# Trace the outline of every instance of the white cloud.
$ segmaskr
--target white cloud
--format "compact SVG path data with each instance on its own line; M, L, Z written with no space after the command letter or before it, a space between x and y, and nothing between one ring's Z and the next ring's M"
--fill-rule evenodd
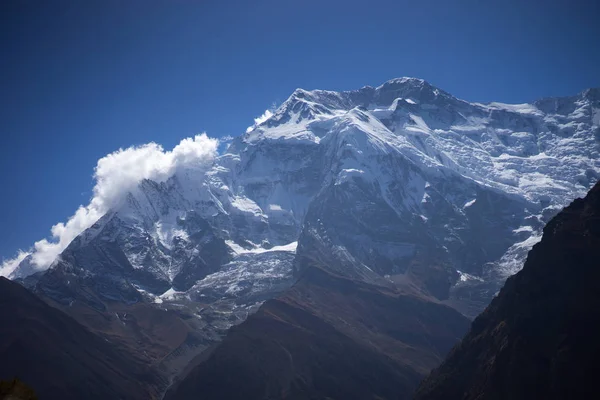
M250 126L246 129L246 133L248 133L261 124L273 116L273 111L272 113L271 109L267 109L261 116L254 118L254 125Z
M0 268L0 276L4 276L6 277L10 275L18 266L30 253L19 250L16 257L10 260L3 262Z
M100 159L95 169L94 176L96 182L93 192L93 197L87 206L80 206L73 216L65 223L58 223L51 228L51 240L43 239L35 243L32 249L28 252L19 251L18 255L13 259L3 262L0 268L0 276L9 276L27 255L32 254L32 264L40 270L48 268L51 264L73 239L94 223L109 210L118 206L128 192L134 189L141 180L148 179L160 182L166 180L182 168L203 168L215 159L219 142L203 133L192 138L184 139L170 151L165 151L160 145L153 143L118 150Z
M221 143L229 142L233 140L235 138L231 135L228 135L224 136L219 139Z

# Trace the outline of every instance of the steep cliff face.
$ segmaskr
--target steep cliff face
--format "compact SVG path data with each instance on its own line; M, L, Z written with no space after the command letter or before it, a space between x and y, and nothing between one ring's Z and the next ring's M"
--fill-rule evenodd
M16 377L25 382L43 399L68 399L72 398L103 399L113 398L146 399L158 398L162 387L167 383L148 367L143 365L139 360L127 356L119 349L104 339L95 335L67 315L45 303L20 285L0 277L0 380L8 380Z
M597 357L600 352L600 312L598 306L600 302L600 183L596 185L584 199L577 199L550 221L544 229L542 241L533 247L522 270L508 280L503 288L487 309L473 322L470 333L456 346L443 364L433 372L420 386L415 399L424 400L447 399L552 399L587 398L597 392L595 381L597 366Z

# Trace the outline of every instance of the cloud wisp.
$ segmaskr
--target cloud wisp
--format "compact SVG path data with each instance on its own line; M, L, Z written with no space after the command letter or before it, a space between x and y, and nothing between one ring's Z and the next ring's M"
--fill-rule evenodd
M47 269L72 240L92 225L109 210L118 207L129 192L145 179L161 182L174 175L181 168L198 168L202 169L211 163L217 155L219 140L210 138L204 133L191 138L184 139L170 151L165 151L161 145L153 143L118 150L98 160L94 173L95 184L92 198L87 206L81 205L66 223L61 222L51 227L51 238L37 241L29 251L18 251L16 258L5 261L0 265L0 276L10 276L22 260L31 254L31 263L34 268L41 270Z
M273 113L271 109L267 109L261 116L254 118L254 124L251 126L247 127L246 132L247 133L248 133L267 120L273 116Z

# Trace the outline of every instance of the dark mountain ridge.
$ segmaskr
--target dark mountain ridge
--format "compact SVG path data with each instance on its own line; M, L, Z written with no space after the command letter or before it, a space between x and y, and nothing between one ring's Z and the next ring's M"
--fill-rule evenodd
M503 288L487 309L473 322L470 332L452 351L444 363L422 383L415 398L419 400L456 399L466 400L539 399L570 399L595 397L598 392L595 381L600 345L600 251L600 182L582 199L577 199L550 221L544 229L542 241L533 247L522 270L508 280Z
M0 276L0 370L0 380L7 380L17 377L31 387L41 399L157 399L161 388L167 383L148 367L129 357L112 343L92 333L66 314L50 306L20 285Z
M177 385L171 389L166 399L327 399L375 399L408 398L422 377L434 366L438 364L466 328L469 320L451 308L412 293L404 293L340 276L321 267L313 266L304 271L297 284L277 298L266 302L257 312L240 325L231 329L224 341Z

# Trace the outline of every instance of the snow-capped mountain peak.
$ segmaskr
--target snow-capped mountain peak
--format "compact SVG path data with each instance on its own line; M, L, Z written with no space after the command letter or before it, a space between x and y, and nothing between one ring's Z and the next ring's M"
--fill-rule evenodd
M122 207L111 211L70 245L62 259L91 271L109 271L108 265L120 265L115 275L148 294L160 295L166 290L207 290L203 280L223 282L224 277L244 276L241 271L254 261L277 264L277 282L291 283L292 262L299 272L307 262L318 262L342 273L385 284L411 281L440 299L456 296L460 287L500 280L516 270L527 250L538 240L541 227L559 208L586 192L600 176L600 98L598 89L591 89L571 97L538 100L532 104L472 103L459 99L421 79L398 77L378 86L343 92L297 89L280 107L262 117L209 165L195 170L193 163L174 170L172 178L160 181L144 180L128 194ZM90 255L91 248L105 259L80 266L82 254ZM226 264L229 272L218 279ZM290 250L297 241L296 255Z

